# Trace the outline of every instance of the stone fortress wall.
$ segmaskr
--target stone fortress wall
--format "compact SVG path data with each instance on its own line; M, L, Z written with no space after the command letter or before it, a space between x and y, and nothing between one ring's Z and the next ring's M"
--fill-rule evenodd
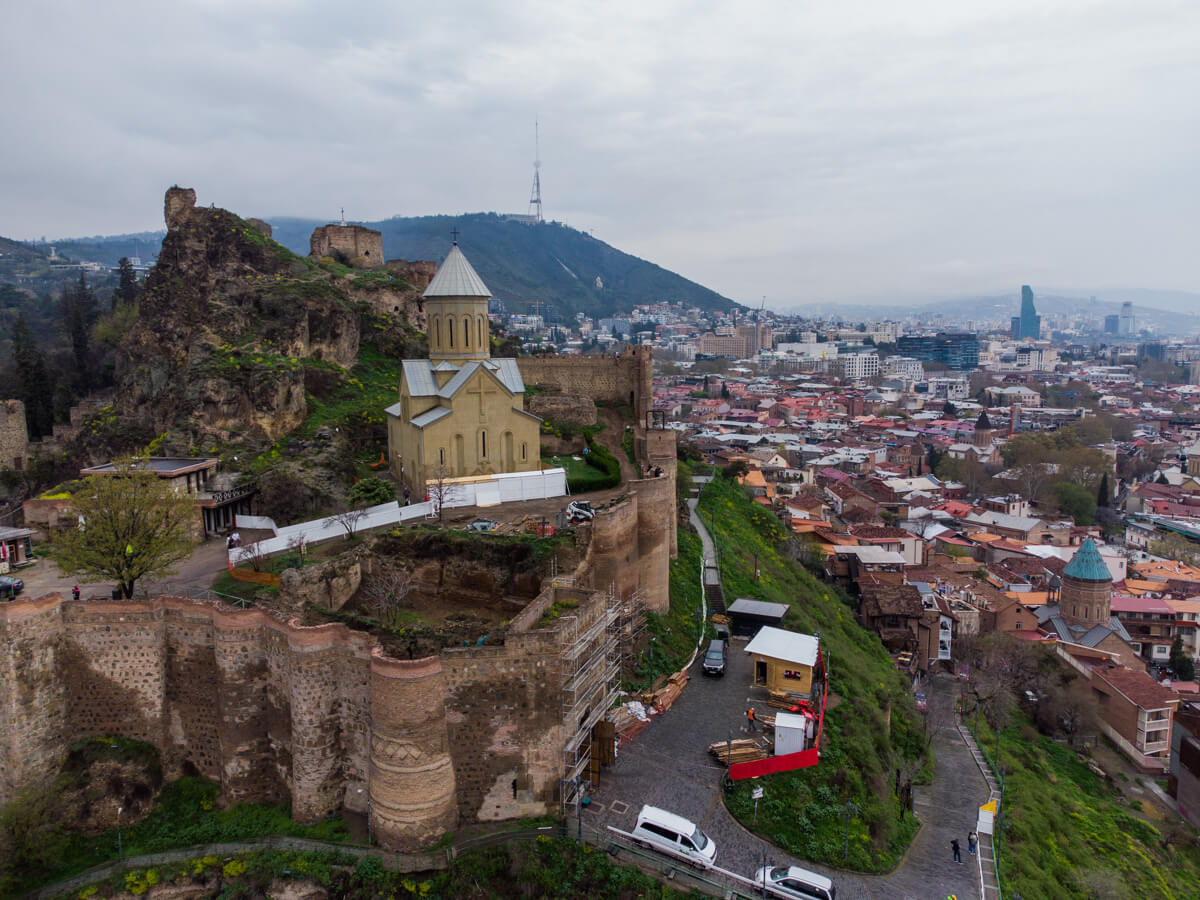
M315 258L332 256L339 251L356 266L384 266L384 256L381 232L363 226L342 224L330 224L315 229L310 239L310 255Z
M71 601L55 595L0 605L4 652L0 659L0 800L7 803L21 787L49 777L75 738L92 734L115 734L145 740L160 749L168 777L199 773L219 781L226 800L290 801L296 820L309 823L344 808L368 813L381 845L411 850L434 842L460 822L544 814L556 804L564 738L581 724L563 719L561 657L571 626L602 613L604 598L599 592L550 587L514 620L501 644L447 649L438 656L412 661L387 658L372 637L337 624L307 627L258 611L175 597L134 601ZM574 591L575 613L537 629L532 626L563 591Z
M525 384L592 398L597 401L633 406L636 421L643 427L646 423L646 417L652 406L652 348L638 346L616 357L519 357L518 366Z
M27 446L29 442L24 403L18 399L0 400L0 467L6 467L19 471L23 469L28 456Z

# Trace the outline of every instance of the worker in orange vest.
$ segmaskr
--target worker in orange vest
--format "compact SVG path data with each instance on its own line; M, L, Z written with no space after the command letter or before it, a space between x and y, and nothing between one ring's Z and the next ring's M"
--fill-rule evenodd
M751 733L756 731L756 714L755 709L752 707L747 710L747 715L748 729Z

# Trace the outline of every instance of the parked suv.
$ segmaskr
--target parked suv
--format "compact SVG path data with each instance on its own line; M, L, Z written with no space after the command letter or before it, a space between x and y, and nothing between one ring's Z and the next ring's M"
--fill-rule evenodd
M632 835L636 843L682 859L699 868L706 869L713 865L716 851L715 843L693 823L682 817L652 806L647 805L642 808Z
M723 676L726 668L726 645L724 640L719 638L711 641L705 655L702 665L702 670L704 674Z
M11 576L4 575L0 575L0 599L7 599L15 596L23 591L24 587L24 583L22 579Z

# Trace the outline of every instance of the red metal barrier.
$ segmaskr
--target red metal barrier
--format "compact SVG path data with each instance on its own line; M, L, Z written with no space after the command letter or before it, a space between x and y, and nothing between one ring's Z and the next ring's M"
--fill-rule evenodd
M814 747L799 752L731 765L728 772L731 780L737 781L755 777L814 766L819 762L819 750Z
M765 759L733 764L729 768L729 778L734 781L814 766L819 763L819 749L828 694L828 679L823 655L818 655L819 667L823 674L822 681L823 687L818 722L813 746L808 749L789 754L770 757Z

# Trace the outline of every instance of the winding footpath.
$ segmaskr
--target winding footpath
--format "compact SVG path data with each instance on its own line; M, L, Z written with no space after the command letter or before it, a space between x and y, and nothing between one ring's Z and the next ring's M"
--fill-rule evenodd
M642 803L660 806L694 821L717 843L719 867L751 877L765 859L771 864L798 864L833 878L840 900L941 900L953 894L961 900L981 900L979 860L967 854L967 832L975 828L978 807L989 798L989 787L957 728L953 711L956 688L952 676L935 676L927 689L933 721L947 723L932 737L936 763L932 785L914 787L914 811L922 825L900 865L890 874L878 876L847 872L793 858L743 827L725 808L721 785L725 770L707 754L706 747L715 740L740 736L752 678L752 663L744 651L745 639L733 638L726 675L716 680L702 676L699 659L693 663L691 682L674 705L620 752L616 765L604 773L583 820L590 827L632 830ZM690 520L702 539L705 566L716 563L713 541L696 512L698 499L689 500ZM953 863L950 841L957 838L962 846L963 864ZM709 479L696 479L702 486Z

